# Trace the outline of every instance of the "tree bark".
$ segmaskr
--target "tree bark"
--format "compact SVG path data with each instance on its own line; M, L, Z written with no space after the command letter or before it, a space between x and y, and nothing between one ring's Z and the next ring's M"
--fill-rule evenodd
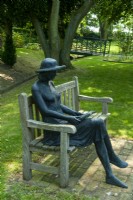
M47 40L43 31L39 20L34 16L33 18L32 16L32 22L34 26L40 42L42 48L45 55L45 57L50 57L50 48L48 44Z
M58 62L59 60L59 54L60 48L59 41L58 26L59 13L60 1L58 0L52 0L52 6L50 18L49 34L50 53L51 57L57 60Z
M108 35L110 24L109 24L107 19L102 22L99 18L100 32L100 39L101 39L105 40L108 39Z

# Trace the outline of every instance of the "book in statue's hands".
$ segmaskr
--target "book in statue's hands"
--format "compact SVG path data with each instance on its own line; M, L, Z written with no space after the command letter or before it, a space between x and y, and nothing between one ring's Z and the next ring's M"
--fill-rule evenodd
M80 116L80 119L81 121L85 119L94 113L96 112L94 111L90 111Z

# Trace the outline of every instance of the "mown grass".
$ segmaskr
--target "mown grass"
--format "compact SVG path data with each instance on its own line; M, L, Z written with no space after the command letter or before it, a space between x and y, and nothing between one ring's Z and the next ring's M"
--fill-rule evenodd
M102 57L88 57L79 59L73 61L74 69L65 71L58 74L55 80L55 84L59 84L71 80L73 76L78 76L80 85L80 92L85 95L94 96L109 96L113 98L114 102L109 107L109 112L111 112L108 125L108 130L111 136L120 138L133 139L133 125L132 121L133 111L133 100L132 96L133 86L133 81L132 77L133 71L133 66L130 64L124 64L120 63L108 62L103 61ZM90 199L86 196L65 192L51 191L50 189L40 188L36 186L30 186L18 181L19 182L14 181L15 177L22 175L22 150L21 131L19 115L18 99L18 95L22 92L30 93L31 86L36 79L35 78L4 94L1 99L1 109L0 107L2 121L1 122L1 162L0 169L1 173L0 182L0 198L3 200L11 199L16 200L20 199L21 200L52 199L83 200ZM88 110L92 110L101 111L101 105L94 103L87 104L83 103L81 108ZM35 55L32 51L31 58Z

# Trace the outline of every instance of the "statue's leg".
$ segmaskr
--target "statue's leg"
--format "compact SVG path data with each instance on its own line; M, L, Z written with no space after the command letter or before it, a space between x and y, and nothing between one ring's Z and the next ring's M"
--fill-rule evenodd
M110 164L110 162L108 154L105 143L104 144L104 140L99 140L101 141L94 142L96 149L96 151L101 162L105 170L106 174L106 183L117 186L124 188L125 188L129 187L124 183L118 179L118 178L113 175L112 170Z
M114 151L109 137L108 134L107 134L104 139L104 140L107 150L109 157L110 163L111 163L120 168L126 168L128 165L128 163L122 160L116 155Z

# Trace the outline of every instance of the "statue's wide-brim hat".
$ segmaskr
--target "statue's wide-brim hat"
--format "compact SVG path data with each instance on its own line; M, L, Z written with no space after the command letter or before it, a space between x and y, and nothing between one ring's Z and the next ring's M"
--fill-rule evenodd
M56 60L52 58L47 58L45 59L41 62L40 69L39 69L35 72L39 73L44 72L55 71L63 69L67 66L64 65L60 66L58 65Z

